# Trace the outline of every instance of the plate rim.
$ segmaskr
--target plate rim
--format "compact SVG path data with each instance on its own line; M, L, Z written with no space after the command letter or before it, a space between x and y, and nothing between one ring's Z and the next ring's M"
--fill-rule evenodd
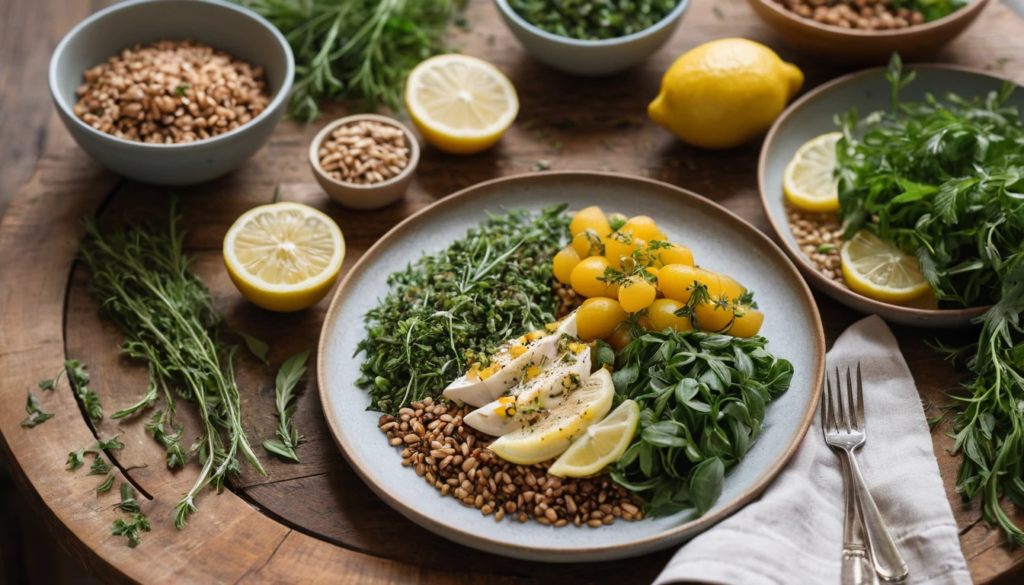
M499 177L475 184L435 201L402 220L377 240L348 271L335 291L324 319L317 345L317 374L318 392L325 419L335 443L349 464L366 485L394 509L407 518L436 534L459 544L505 556L511 556L508 551L516 551L516 557L542 562L580 562L580 555L593 556L610 553L621 553L607 559L631 556L621 552L641 548L643 554L658 550L657 541L667 541L696 529L698 533L716 524L748 504L769 486L794 455L806 435L818 406L825 366L826 346L820 313L810 289L791 259L763 232L721 205L687 189L652 179L611 172L585 171L556 171L534 174L530 173ZM462 527L437 521L402 501L368 479L362 465L366 463L351 453L341 438L338 421L327 414L334 411L325 380L325 351L330 332L335 326L343 294L371 259L375 258L389 240L431 215L443 212L453 204L480 196L495 184L510 182L530 184L575 177L586 179L601 179L611 182L633 182L664 190L679 198L697 206L748 233L764 247L778 255L788 271L788 280L795 283L802 294L799 299L811 316L814 353L811 396L805 408L796 433L783 451L755 480L746 490L715 512L686 522L666 531L626 543L602 546L585 546L555 551L555 555L545 555L536 547L505 542L470 532ZM565 559L555 558L564 555Z
M770 208L765 183L768 153L782 126L793 115L811 101L826 98L826 94L837 87L855 82L863 78L886 72L887 66L877 66L839 76L812 89L789 105L773 123L762 144L758 159L757 175L760 200L763 210L777 237L781 241L783 250L790 259L798 265L802 272L817 288L848 307L861 312L879 314L890 312L925 321L936 319L976 318L984 314L992 306L972 307L957 309L920 309L878 301L854 292L823 276L786 237ZM954 64L936 63L910 63L905 66L910 70L940 70L974 74L1020 85L1009 77L996 75L974 68ZM865 311L856 307L857 302L871 310Z

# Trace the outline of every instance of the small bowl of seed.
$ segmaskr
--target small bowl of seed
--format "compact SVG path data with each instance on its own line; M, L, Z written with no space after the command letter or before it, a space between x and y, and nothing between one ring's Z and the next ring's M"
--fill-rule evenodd
M401 199L410 184L419 159L419 146L415 137L407 127L393 118L371 114L359 114L338 119L325 126L312 141L309 152L309 161L317 181L333 200L349 208L363 210L378 209L394 203Z

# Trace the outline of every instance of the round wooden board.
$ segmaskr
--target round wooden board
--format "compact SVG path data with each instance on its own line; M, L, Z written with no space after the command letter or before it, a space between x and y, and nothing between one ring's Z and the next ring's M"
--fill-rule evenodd
M53 376L66 356L86 362L107 412L136 401L146 387L145 367L118 355L119 333L86 290L87 274L73 259L82 215L96 215L108 227L129 219L166 218L170 195L164 190L121 180L87 159L53 117L48 147L31 180L22 188L0 223L0 396L8 406L0 411L0 442L25 493L63 541L93 572L110 581L196 580L217 581L476 582L651 582L672 555L668 551L617 563L558 565L513 561L462 548L418 528L376 498L346 465L323 421L312 371L306 378L294 422L309 441L298 449L302 464L287 464L258 450L269 475L263 478L247 467L225 493L204 492L184 533L173 529L172 506L196 476L195 464L173 474L164 466L162 449L143 431L143 419L105 420L94 428L84 419L66 380L52 394L35 389L36 381ZM270 201L276 183L282 185L284 199L305 202L331 215L345 232L348 248L345 269L396 222L439 198L487 178L526 172L543 158L552 168L615 171L658 179L702 193L770 233L758 200L756 174L758 143L728 152L699 151L680 144L645 118L646 102L656 94L662 71L683 51L713 38L741 36L767 43L805 71L809 88L847 71L821 65L784 47L741 0L697 0L670 45L633 72L607 79L583 80L564 76L532 61L508 34L488 0L474 0L466 15L471 30L455 33L453 40L464 52L495 62L516 83L522 104L520 118L496 149L473 157L454 158L426 148L415 182L403 202L378 212L352 212L332 204L315 183L304 156L309 140L323 124L346 111L333 105L315 125L282 124L271 143L236 174L200 187L180 191L183 220L195 266L233 326L271 342L270 367L244 354L237 365L246 427L254 439L274 434L273 379L278 364L298 351L314 348L328 301L301 313L280 316L257 309L240 298L221 267L220 240L235 218L250 207ZM97 478L63 470L67 453L117 433L126 447L113 456L146 498L143 507L154 526L134 551L109 533L116 493L94 495ZM961 532L962 545L976 583L1013 579L1024 560L1024 550L1005 549L1001 534L982 521L977 503L962 505L954 489L958 459L947 454L952 445L945 422L934 432L935 450ZM1017 80L1024 80L1024 65L1002 58L1023 54L1024 24L1003 5L993 4L970 32L936 56L936 60L996 69ZM924 400L941 405L944 392L962 376L923 343L933 333L896 326L895 331ZM860 316L826 298L817 296L829 343ZM31 388L54 419L34 429L20 428L25 392ZM180 408L188 433L197 429L189 407ZM1022 525L1024 514L1007 503L1006 510ZM951 343L970 333L938 333Z

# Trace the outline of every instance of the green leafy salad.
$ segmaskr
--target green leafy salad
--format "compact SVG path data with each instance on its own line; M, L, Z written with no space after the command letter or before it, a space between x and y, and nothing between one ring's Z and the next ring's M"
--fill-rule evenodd
M1002 494L1024 508L1024 330L1020 324L1024 305L1024 129L1018 108L1009 101L1016 86L1009 83L983 97L965 98L952 93L939 97L928 94L922 102L901 101L900 93L916 76L904 71L898 56L894 56L886 76L892 87L892 110L871 113L861 119L854 109L839 119L844 136L837 145L840 210L847 240L863 228L919 258L920 270L944 308L992 306L977 322L981 326L977 341L961 347L936 347L972 372L964 394L953 396L955 451L964 454L956 488L967 499L982 498L985 520L1001 527L1013 542L1024 543L1024 534L998 505Z

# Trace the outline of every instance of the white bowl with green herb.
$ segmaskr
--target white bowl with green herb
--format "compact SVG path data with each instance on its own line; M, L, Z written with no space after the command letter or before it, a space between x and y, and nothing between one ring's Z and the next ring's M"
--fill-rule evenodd
M674 32L690 4L690 0L637 0L635 12L626 13L611 11L608 3L591 0L578 0L574 2L553 2L545 0L494 0L508 27L528 52L539 61L562 71L583 76L603 76L623 71L641 62L663 46Z

